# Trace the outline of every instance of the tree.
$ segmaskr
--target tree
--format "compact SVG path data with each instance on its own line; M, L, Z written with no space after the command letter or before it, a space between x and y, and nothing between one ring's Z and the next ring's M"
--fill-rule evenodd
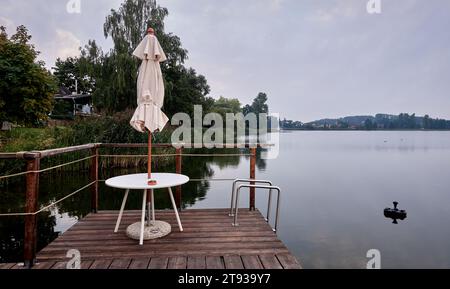
M244 115L246 115L253 112L252 106L247 104L247 105L244 106L242 110Z
M432 127L432 120L431 120L429 115L425 115L423 121L423 128L426 129L431 129Z
M371 130L376 129L376 125L377 127L376 123L375 123L370 119L366 119L364 123L364 128L367 130Z
M9 38L6 32L6 28L2 26L0 29L0 119L16 122L20 124L37 126L48 119L48 115L51 111L53 107L53 96L56 90L56 83L53 77L44 67L44 63L36 60L39 53L30 42L31 38L26 27L22 26L17 27L16 33Z
M253 101L252 105L246 105L243 109L244 116L250 113L260 114L263 113L269 113L269 108L267 104L268 98L266 93L264 93L260 92L256 98Z
M168 10L160 6L153 0L126 0L117 11L113 9L106 19L104 26L105 38L111 37L114 43L114 48L107 56L103 63L102 80L98 83L97 92L93 98L99 100L109 110L118 111L136 106L136 84L139 61L132 56L132 52L142 39L148 27L153 27L160 42L166 53L168 60L162 64L162 69L165 80L166 96L164 110L169 116L179 112L193 113L193 106L196 104L203 105L210 90L205 77L197 74L194 69L183 67L184 62L187 58L187 50L182 48L180 38L170 33L165 33L164 26L164 21L168 14Z
M95 87L95 81L93 77L85 73L81 73L81 66L80 59L72 57L70 57L63 61L59 57L56 61L54 69L55 70L54 75L57 80L60 87L66 87L71 91L83 94L87 94L92 93Z
M241 104L239 100L237 99L229 99L221 96L219 99L215 100L212 106L208 111L220 114L223 118L225 121L227 113L236 114L242 112Z
M106 54L98 47L95 41L90 41L81 51L81 57L76 58L72 66L71 59L56 64L59 70L58 77L61 83L68 83L73 84L74 77L80 81L84 80L93 85L93 96L94 104L98 110L110 113L136 108L136 90L137 72L141 61L131 55L146 33L148 27L153 27L160 42L167 56L168 60L161 65L164 78L166 95L164 109L165 113L169 116L179 112L185 112L192 115L194 105L198 104L207 107L212 104L211 99L206 98L210 91L205 77L197 74L194 69L185 67L184 63L188 56L188 52L182 47L180 38L170 33L165 33L164 22L169 10L158 5L155 0L125 0L118 10L111 10L104 23L104 34L106 38L111 38L114 44L114 48Z
M258 95L253 102L252 107L253 112L257 114L266 113L270 112L267 104L268 98L266 93L259 93Z
M163 75L165 80L166 92L164 111L170 116L180 112L183 112L193 116L194 105L199 105L203 106L204 111L208 111L211 105L211 100L206 96L210 93L210 88L205 77L201 75L197 75L196 71L192 68L186 68L182 65L178 65L174 67L169 66L165 69L163 69Z

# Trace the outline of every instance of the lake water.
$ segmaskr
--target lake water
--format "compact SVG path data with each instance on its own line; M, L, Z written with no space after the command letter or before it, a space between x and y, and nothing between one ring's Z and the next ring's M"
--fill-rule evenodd
M313 132L301 131L297 132L282 132L280 136L280 153L277 159L258 162L257 179L270 179L283 190L279 236L306 268L365 268L368 260L366 254L369 249L378 249L381 253L382 268L450 268L450 174L450 132L428 132L406 131L378 132ZM64 232L80 218L89 212L89 192L85 192L62 203L59 207L40 217L40 247L55 238L59 232ZM246 178L249 174L249 159L245 157L232 157L228 158L185 159L183 172L193 178ZM185 208L223 208L229 206L231 187L230 182L204 182L189 184L182 189ZM1 218L0 223L0 232L2 239L0 257L2 261L20 260L23 231L18 218ZM45 204L64 195L63 188L69 193L88 182L88 175L74 174L62 177L42 176L40 203ZM119 191L111 191L102 184L100 198L101 209L118 210L123 194ZM392 201L399 201L399 208L408 210L408 218L396 224L382 215L384 208L393 206ZM21 191L17 186L0 189L5 201L19 203L23 200L12 196ZM257 207L265 214L267 200L266 193L257 192ZM166 194L161 194L156 201L159 208L170 207ZM140 193L132 196L130 208L140 208ZM103 178L123 173L134 173L134 171L118 172L103 172ZM1 212L12 208L1 202ZM244 197L241 205L248 205L248 198Z

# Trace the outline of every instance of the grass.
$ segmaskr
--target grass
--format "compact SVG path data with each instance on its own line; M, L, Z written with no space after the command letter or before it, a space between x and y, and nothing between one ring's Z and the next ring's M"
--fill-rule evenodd
M80 119L67 126L50 127L42 128L16 128L7 132L0 132L0 152L14 152L44 150L85 144L90 143L147 143L147 135L138 132L132 129L129 124L131 117L132 111L127 111L111 116L105 116L96 118ZM146 158L128 158L117 157L113 158L103 158L100 163L100 167L116 168L127 168L146 167L147 163ZM69 162L89 156L90 151L82 151L43 159L41 163L41 168L44 168ZM24 171L24 160L0 160L0 175L4 175ZM146 154L146 149L103 149L101 154ZM61 171L77 171L89 169L89 160L66 167L62 167ZM161 143L170 142L171 129L167 129L157 135L154 141L156 143ZM155 165L164 165L173 162L173 158L168 157L164 158L159 158ZM173 153L172 149L155 149L154 153L160 153L162 154Z
M34 150L43 150L57 147L58 146L56 141L55 130L54 128L15 128L11 131L7 132L2 132L1 135L5 142L1 147L1 151L6 152L33 151ZM66 128L57 128L60 129L68 129Z

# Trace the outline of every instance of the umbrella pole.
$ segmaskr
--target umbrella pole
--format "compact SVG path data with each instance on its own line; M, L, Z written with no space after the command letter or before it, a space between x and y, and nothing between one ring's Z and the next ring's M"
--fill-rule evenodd
M152 180L152 134L149 130L148 137L148 185L153 186L157 184L158 183L154 180Z
M148 131L148 185L153 186L157 184L155 180L152 180L152 135L151 131ZM147 195L147 201L148 199L147 208L147 227L152 226L152 221L155 221L152 219L152 215L154 215L153 206L153 191L149 189L146 191Z

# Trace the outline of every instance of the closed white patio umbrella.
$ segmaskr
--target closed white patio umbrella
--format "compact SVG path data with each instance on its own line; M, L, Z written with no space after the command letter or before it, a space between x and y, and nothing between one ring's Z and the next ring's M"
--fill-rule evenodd
M143 133L148 132L148 177L149 185L156 185L156 181L152 180L151 176L152 150L152 134L157 131L162 131L169 120L167 116L161 110L164 103L164 94L165 94L163 77L161 70L160 63L167 60L166 56L152 28L148 28L148 33L132 54L143 61L139 69L139 74L137 84L137 99L138 107L130 122L131 126L138 131Z
M166 56L152 28L148 28L147 34L132 54L142 61L139 70L137 85L137 102L138 106L130 122L131 126L138 131L144 133L148 133L148 186L158 186L157 180L152 179L152 136L154 132L163 130L169 119L161 110L164 103L164 83L160 63L167 60ZM151 211L154 217L154 205L149 202L147 205L147 215L148 221L146 227L141 223L134 224L128 227L127 232L127 236L134 239L141 239L143 230L145 235L144 239L150 239L159 238L168 234L171 232L171 225L165 222L152 220ZM147 200L153 200L153 190L147 190Z

